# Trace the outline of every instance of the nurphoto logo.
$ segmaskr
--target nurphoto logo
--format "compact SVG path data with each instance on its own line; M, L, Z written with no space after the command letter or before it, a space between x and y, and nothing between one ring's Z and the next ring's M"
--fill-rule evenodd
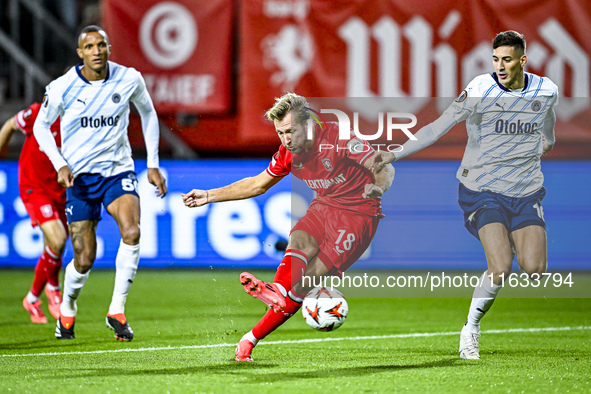
M386 138L389 143L392 139L394 130L400 130L411 140L417 141L417 138L408 130L417 125L417 119L415 115L410 113L390 112L379 112L377 118L378 126L378 130L372 134L364 134L360 131L359 124L359 112L353 112L353 127L351 127L351 121L348 115L343 111L336 109L320 109L319 112L307 107L309 117L307 124L307 138L312 140L314 135L315 123L321 130L327 127L323 114L331 114L336 116L339 129L339 140L348 141L355 141L355 139L366 141L374 141L380 139L386 132ZM320 144L319 151L335 149L338 150L348 149L355 153L365 152L370 150L369 145L360 143L354 144L344 144L343 146L330 144ZM372 143L371 146L377 151L400 152L402 148L401 144Z

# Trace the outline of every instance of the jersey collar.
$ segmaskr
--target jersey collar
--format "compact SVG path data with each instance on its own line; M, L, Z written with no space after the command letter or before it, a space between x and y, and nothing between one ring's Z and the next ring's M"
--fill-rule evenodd
M500 89L505 90L503 91L511 92L511 90L507 88L499 82L496 72L491 73L491 75L496 82ZM524 86L522 90L522 91L526 91L528 87L529 83L529 79L528 75L529 74L524 72L525 80Z
M81 72L81 70L83 67L83 63L81 63L77 65L76 64L75 69L79 77L85 82L89 84L91 83L85 78ZM108 61L107 64L107 73L105 78L102 83L106 83L110 76L110 65Z

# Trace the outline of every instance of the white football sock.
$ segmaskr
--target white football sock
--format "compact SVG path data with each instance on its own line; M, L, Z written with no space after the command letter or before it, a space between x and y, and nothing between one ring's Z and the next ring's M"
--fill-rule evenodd
M32 304L33 304L39 300L39 297L36 296L31 293L31 291L29 291L26 297L27 301Z
M109 315L124 313L127 296L130 288L136 275L139 261L139 257L140 245L128 245L121 241L116 258L116 270L115 283L112 300L108 311Z
M490 276L486 270L479 280L479 285L475 288L468 315L466 326L470 332L480 332L480 322L482 318L492 305L498 293L502 287L491 282Z
M279 283L274 282L273 284L275 284L279 290L283 297L285 297L287 296L287 292L283 285L282 285Z
M256 346L259 340L253 335L252 331L250 331L244 335L241 339L240 341L247 340L251 342L255 346Z
M90 270L85 274L82 274L77 271L74 264L73 259L65 269L65 273L63 287L63 299L60 308L60 314L64 316L71 317L76 316L77 309L76 300L80 292L89 276Z
M302 303L304 300L304 298L299 297L295 291L290 291L288 294L290 298L294 301L298 303Z

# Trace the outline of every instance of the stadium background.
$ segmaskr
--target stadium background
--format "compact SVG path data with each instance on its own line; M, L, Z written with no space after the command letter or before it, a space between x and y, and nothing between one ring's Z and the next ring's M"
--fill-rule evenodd
M262 171L279 144L276 136L261 116L275 98L290 89L308 97L362 97L379 105L381 97L404 97L405 109L418 115L418 128L434 119L475 75L491 71L490 40L499 30L516 29L528 38L528 71L550 77L561 88L561 101L557 109L556 148L542 161L548 195L543 204L548 226L548 253L551 270L590 269L591 210L588 203L591 189L590 73L591 41L591 3L584 1L437 1L351 1L347 2L291 0L221 1L158 1L106 0L99 3L79 2L78 18L69 24L56 6L68 1L39 3L32 9L29 0L4 1L0 23L0 122L43 95L44 78L57 75L67 66L75 63L74 49L77 26L97 21L108 31L113 47L112 60L138 69L144 74L162 123L162 166L167 172L169 196L157 201L142 174L142 267L168 268L241 267L275 268L280 255L275 249L276 242L287 237L292 217L299 217L312 196L294 180L283 180L269 193L254 200L219 204L189 211L182 205L180 194L192 188L213 188ZM456 127L433 146L397 164L395 183L383 200L386 217L366 257L356 268L432 268L453 269L484 268L484 257L480 246L463 228L457 197L455 174L467 138L463 124ZM0 267L33 267L43 244L38 231L32 230L17 190L17 161L20 148L18 139L5 150L0 165ZM106 213L99 229L100 244L96 268L112 268L119 239L113 220ZM134 115L129 135L137 157L142 158L143 145L138 119ZM99 6L100 13L87 15L81 10ZM141 159L137 163L138 174L146 169ZM69 246L64 261L73 256ZM350 111L362 111L351 102ZM49 27L53 19L60 27ZM373 127L368 118L364 127Z

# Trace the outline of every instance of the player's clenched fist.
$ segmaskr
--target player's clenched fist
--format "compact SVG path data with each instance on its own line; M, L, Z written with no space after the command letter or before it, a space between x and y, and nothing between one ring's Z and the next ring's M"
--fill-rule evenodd
M188 207L197 207L205 205L209 202L208 195L209 195L208 191L204 190L193 189L193 190L185 194L181 194L184 204Z

